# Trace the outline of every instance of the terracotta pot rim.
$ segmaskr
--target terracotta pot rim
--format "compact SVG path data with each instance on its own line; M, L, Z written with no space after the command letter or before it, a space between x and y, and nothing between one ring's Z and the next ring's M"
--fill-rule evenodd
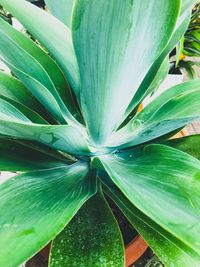
M146 243L142 237L138 234L133 240L126 245L125 249L125 253L126 267L129 267L130 265L135 263L146 251L148 247L147 243Z

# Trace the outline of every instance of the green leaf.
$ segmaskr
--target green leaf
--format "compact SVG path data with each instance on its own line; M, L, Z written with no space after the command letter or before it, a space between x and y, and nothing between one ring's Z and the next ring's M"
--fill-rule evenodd
M161 65L165 58L166 58L176 45L184 34L187 29L190 22L192 6L195 4L196 0L183 0L182 2L180 16L176 25L176 27L170 40L168 44L157 59L155 61L152 65L142 82L139 87L131 102L126 111L126 116L131 112L134 107L138 105L144 98L146 96L146 92L153 82L155 76L158 72Z
M170 146L171 146L184 152L187 153L200 160L200 135L194 135L185 137L182 138L172 139L163 143L167 145Z
M112 155L101 156L101 160L106 170L113 181L129 200L134 205L147 216L187 246L197 254L200 255L199 237L200 229L200 184L199 180L200 174L200 161L184 153L169 147L161 145L150 145L141 150L129 151Z
M45 0L45 4L46 3L48 8L53 15L59 19L66 25L70 28L71 24L72 11L75 0L56 0L58 1L52 0Z
M0 100L4 100L3 101L8 103L15 107L15 108L23 114L31 121L35 123L42 124L47 124L47 121L46 121L38 114L34 111L25 106L24 105L17 102L9 98L5 97L1 95L0 96Z
M103 188L105 192L118 206L129 221L133 226L146 241L156 254L162 261L165 265L167 267L179 266L184 267L192 267L190 266L198 267L200 263L200 256L175 237L161 227L144 214L133 205L120 191L112 182L103 179L106 186Z
M53 120L50 116L45 109L36 99L25 87L19 80L10 75L5 74L4 72L0 71L0 96L2 96L8 98L17 102L18 103L28 107L39 114L47 120L47 121L52 122Z
M41 169L47 169L62 166L71 163L70 159L65 158L60 154L54 151L49 156L49 152L47 149L44 151L40 151L35 148L30 147L22 142L21 143L13 140L5 139L0 138L0 171L29 171Z
M0 0L0 4L6 9L22 23L34 37L38 39L48 49L50 53L55 59L62 69L74 91L78 93L79 85L79 76L77 63L71 38L71 33L69 29L61 22L54 17L49 14L41 9L24 0ZM35 18L37 18L37 23L35 23Z
M0 98L0 120L12 120L18 122L23 122L30 123L31 121L21 112L15 107L8 102L3 99Z
M102 193L98 193L87 201L62 232L57 236L52 245L50 257L50 267L62 266L63 267L72 266L87 267L91 266L94 267L100 267L104 266L111 267L124 267L124 247L122 237L118 225Z
M170 1L150 1L146 0L140 1L117 1L113 0L107 1L87 1L77 0L74 8L72 24L72 35L80 71L81 86L80 91L81 107L91 136L96 143L103 143L117 125L124 114L126 109L138 86L145 76L152 64L160 54L167 44L174 29L179 12L180 0Z
M180 84L169 89L163 93L150 103L139 113L123 128L118 131L111 136L107 146L118 146L119 148L128 147L140 144L149 141L166 134L174 131L199 118L200 118L199 101L200 103L200 81L196 80Z
M94 183L87 174L88 170L88 164L79 162L70 166L55 168L27 173L19 175L0 185L0 245L1 249L0 258L0 266L17 266L21 264L33 255L43 247L60 232L76 213L81 206L95 193Z
M33 42L21 33L16 30L11 26L3 20L0 19L0 31L1 35L0 44L0 55L3 60L20 79L36 98L45 106L54 114L53 111L56 113L58 118L61 117L61 122L63 119L72 124L76 121L64 103L60 96L58 90L63 95L65 100L67 99L66 104L73 103L72 98L69 91L69 87L63 75L53 60L40 48ZM43 86L43 93L42 95L37 84L33 86L33 83L29 83L25 76L30 76L31 78L35 80ZM57 105L52 105L53 100L60 107L55 110L52 108ZM21 73L27 74L23 76ZM67 95L65 92L68 91Z
M7 118L8 119L0 119L0 134L6 136L17 139L23 139L27 140L36 141L51 147L58 150L74 155L90 155L91 153L88 148L87 141L87 135L85 131L75 127L66 125L48 125L34 124L26 122L23 122L18 119L18 121L14 116L17 114L14 114L12 120Z

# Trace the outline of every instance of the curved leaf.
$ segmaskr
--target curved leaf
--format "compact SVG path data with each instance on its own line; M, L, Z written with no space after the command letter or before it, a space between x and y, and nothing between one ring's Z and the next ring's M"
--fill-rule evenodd
M200 173L200 161L178 150L161 145L148 145L143 150L130 151L113 155L106 155L101 157L101 161L112 180L131 202L143 213L183 243L200 256L200 249L199 245L200 235L200 185L199 181Z
M9 98L5 97L0 94L0 99L3 100L3 101L8 103L15 107L15 108L23 114L31 121L35 123L42 124L47 124L47 121L46 121L38 114L34 111L25 106L24 105L17 102Z
M81 107L91 136L96 143L103 143L117 125L124 114L126 109L138 86L142 81L151 65L160 54L168 42L174 29L179 12L180 0L154 1L156 0L131 1L127 0L121 1L109 0L111 1L87 1L77 0L74 8L72 24L72 33L75 50L80 70L81 87L80 91Z
M16 139L22 139L36 141L51 147L58 150L74 155L90 155L91 153L89 150L87 143L87 136L85 131L75 127L66 125L48 125L34 124L21 121L14 119L8 119L6 120L0 119L0 134L6 136Z
M144 95L148 96L152 96L150 95L152 94L157 91L157 90L161 84L167 76L169 70L170 64L168 56L163 62L159 68L159 69L154 78L152 82L148 88L147 87L146 94ZM126 119L123 122L120 126L119 128L121 128L125 126L135 115L138 111L138 107L134 108L133 109Z
M62 69L75 92L79 93L78 92L79 84L79 76L77 63L71 38L71 33L69 29L61 22L54 17L49 14L41 9L24 0L0 0L0 4L6 8L14 16L27 28L29 32L33 34L40 42L46 46L50 53L56 60ZM32 23L36 20L34 19L37 18L37 23Z
M47 152L37 150L22 143L17 143L17 142L13 140L5 139L0 138L0 171L29 171L41 169L47 169L55 167L57 167L72 163L69 159L65 158L60 154L58 152L56 155L55 150L53 155L49 155L49 151L47 149Z
M96 267L108 266L107 267L124 267L124 247L122 237L116 221L102 193L98 193L87 201L62 232L57 236L52 245L50 257L50 267L63 266L61 267L74 266L87 267L91 266Z
M187 153L200 160L200 135L194 135L185 137L182 138L172 139L163 143L167 145L170 146L171 146L184 152Z
M28 107L50 122L54 122L55 123L53 120L42 105L37 100L26 88L19 80L10 75L3 73L5 72L0 71L0 96L2 96L10 99L13 100L18 103Z
M192 81L180 84L169 89L163 93L154 100L148 105L129 122L125 127L121 129L112 136L111 137L108 143L108 146L119 146L119 148L128 147L140 144L146 142L174 131L199 118L200 118L200 112L199 108L200 98L200 81Z
M44 93L48 90L52 96L56 101L60 108L60 113L62 113L64 118L69 122L76 123L74 118L64 103L59 94L59 91L66 101L67 100L66 104L70 104L72 106L73 101L69 91L69 87L63 75L53 60L41 49L29 39L21 33L16 30L11 26L3 20L1 20L0 27L1 36L0 43L0 55L4 61L11 68L13 72L17 75L16 69L17 69L33 78L43 85L45 87L43 89ZM46 106L51 105L51 99L47 95L45 99L45 94L41 99L41 95L38 91L37 85L34 89L33 87L31 91L36 96L34 97L39 98L43 105ZM24 76L20 75L21 80L27 87L29 90L29 85L26 79L24 80ZM68 92L67 94L64 92Z
M180 16L177 22L176 27L170 40L168 44L165 48L160 55L152 65L141 84L140 85L129 106L126 111L126 116L130 113L135 106L142 101L147 94L147 93L149 86L152 86L153 80L156 75L158 72L161 65L165 58L166 58L176 45L184 34L187 29L190 22L191 15L191 11L193 6L196 2L196 0L183 0L181 4L181 9Z
M95 193L95 188L91 180L87 175L88 169L88 164L79 162L70 166L49 169L22 174L15 177L0 185L0 245L1 249L0 258L0 266L17 266L29 258L43 247L60 232L76 213L85 201Z
M167 267L181 266L182 267L192 267L190 266L198 267L200 263L200 256L176 238L153 221L134 206L132 204L120 191L112 182L108 182L106 181L104 189L106 193L118 206L129 221L133 226L145 240L148 244L162 261L165 265Z
M60 0L54 1L56 0L45 0L45 4L46 3L48 8L52 14L60 20L66 25L70 28L71 24L72 11L75 0Z
M16 122L23 122L30 123L31 121L20 111L14 106L10 104L10 103L5 100L1 98L0 99L0 120L10 120L10 119Z

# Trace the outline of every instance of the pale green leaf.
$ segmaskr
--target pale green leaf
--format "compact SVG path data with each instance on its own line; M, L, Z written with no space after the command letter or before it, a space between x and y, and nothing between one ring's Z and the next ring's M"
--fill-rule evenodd
M120 1L113 0L107 1L100 0L88 1L77 0L74 8L72 24L72 35L80 71L81 86L80 91L81 107L91 136L96 143L103 143L117 125L123 116L130 101L152 64L160 54L167 44L174 29L179 12L180 4L179 0L167 0L158 1L154 0L132 1L128 0Z
M66 125L49 125L33 124L30 122L24 122L21 120L21 116L20 112L17 119L16 114L12 114L12 109L10 112L10 118L0 119L0 134L6 136L16 139L23 139L32 141L36 141L51 147L58 150L74 155L90 155L91 153L89 150L87 142L87 135L85 131L75 127Z
M53 15L59 19L66 25L70 28L71 24L71 20L73 7L75 0L56 0L58 1L52 0L45 0L45 4L46 3L48 8Z

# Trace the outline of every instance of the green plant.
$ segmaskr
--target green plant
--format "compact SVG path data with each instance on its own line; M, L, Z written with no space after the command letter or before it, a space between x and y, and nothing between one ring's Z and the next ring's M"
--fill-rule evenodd
M194 66L199 67L200 63L196 60L191 59L194 57L200 57L200 3L198 0L197 2L192 10L192 14L190 22L188 27L187 30L182 38L177 47L178 51L177 56L177 67L181 69L185 69L188 75L188 79L193 79L197 78L196 69L195 71ZM185 59L186 56L192 58L189 60L190 59Z
M10 68L17 79L1 72L0 99L0 171L17 171L21 173L0 185L0 267L15 267L27 260L52 240L49 267L78 266L124 266L124 248L119 228L106 200L105 195L113 200L166 266L196 267L200 265L200 200L200 161L194 157L199 157L199 135L170 141L165 140L188 123L200 117L200 81L192 81L175 86L158 97L140 112L136 111L139 104L154 88L166 74L162 67L162 63L180 39L187 28L190 18L191 7L195 1L187 0L148 0L138 1L76 0L71 18L72 5L67 5L68 0L60 2L56 7L57 19L46 12L23 0L0 0L0 4L22 23L27 30L48 49L49 55L28 38L4 21L0 20L0 57ZM65 25L58 20L63 18L63 12L70 15ZM50 11L54 14L55 10L52 6Z

